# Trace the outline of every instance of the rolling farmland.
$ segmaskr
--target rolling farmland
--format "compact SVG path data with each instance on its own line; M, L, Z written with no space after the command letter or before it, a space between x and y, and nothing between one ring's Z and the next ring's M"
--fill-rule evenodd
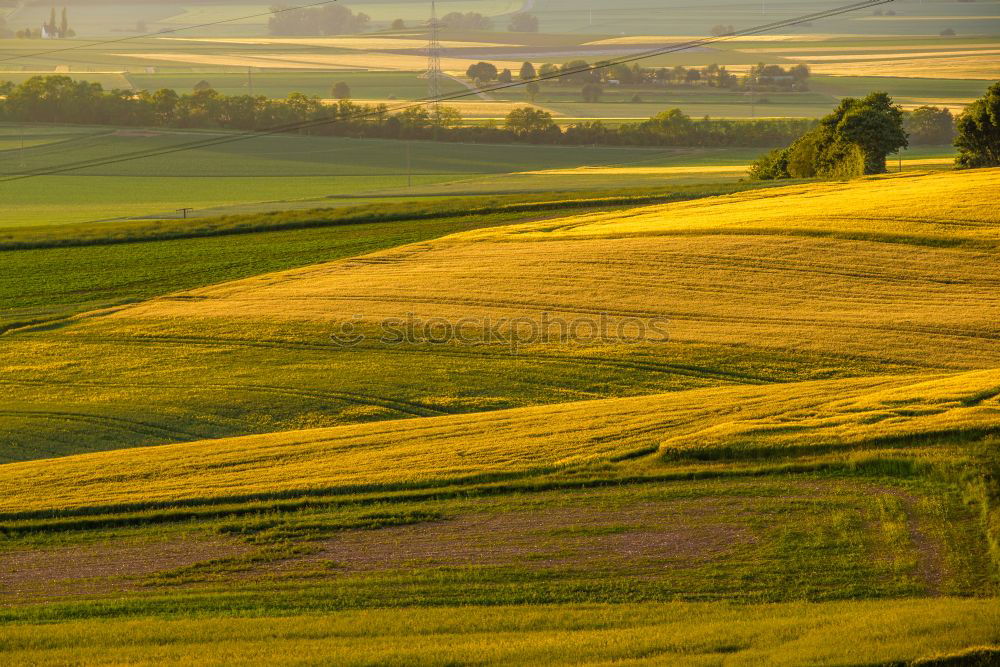
M319 640L370 606L388 607L381 624L404 623L410 605L556 604L558 625L499 651L482 647L477 623L497 629L488 606L468 614L449 653L389 643L370 656L471 655L529 659L599 621L592 645L574 640L573 660L635 655L653 645L630 633L636 618L670 617L681 603L687 619L664 652L690 652L695 633L709 632L699 613L730 615L741 629L739 660L835 660L857 650L826 635L838 616L874 614L920 634L922 640L863 639L863 655L909 659L996 642L993 601L953 598L994 594L997 517L987 489L962 472L992 465L998 379L991 311L995 211L975 203L996 185L1000 171L919 173L848 183L795 185L606 213L587 213L469 231L370 254L170 295L41 330L8 334L4 362L11 396L3 431L45 457L89 439L100 452L0 466L6 590L13 656L57 662L68 651L111 650L110 655L183 655L202 631L176 615L179 607L210 615L229 655L267 656L300 640L279 630L266 651L249 638L257 622L228 615L252 605L258 615L350 610L303 620ZM528 323L542 312L580 318L611 299L619 305L611 318L665 316L670 340L584 342L581 331L549 341L525 341L515 354L503 343L394 345L373 339L344 347L328 337L345 318L367 331L401 312L446 322L492 315ZM87 632L91 649L38 643L39 621L59 621L67 638ZM76 358L115 358L105 378L94 365L85 384L68 383ZM170 649L110 638L126 628L142 637L171 636ZM106 620L73 620L109 596L118 600ZM212 439L122 450L115 447L195 439L216 414ZM257 409L263 434L216 439L237 425L245 432ZM446 606L423 617L427 633L443 632ZM131 564L110 573L99 562L126 555ZM314 423L344 401L339 424ZM513 621L545 607L519 606L505 614ZM912 597L918 595L926 629L913 619ZM700 639L701 651L717 651L721 639ZM240 416L227 424L217 418L236 405ZM352 367L359 373L355 393L346 395ZM735 604L772 603L763 614ZM640 577L622 581L614 575L625 566ZM850 268L821 259L850 255ZM55 560L73 562L49 580ZM321 650L349 650L346 638ZM791 634L773 635L778 618ZM384 374L377 391L369 368Z
M662 4L555 0L441 0L442 90L459 117L428 104L426 1L357 0L273 14L265 4L91 2L56 8L23 2L0 8L0 627L0 663L42 665L198 664L493 665L497 664L858 665L994 665L1000 658L1000 153L999 15L996 2L897 2L645 58L606 77L564 72L535 86L479 92L484 62L503 70L602 61L821 10L815 3Z
M943 371L993 367L1000 352L992 342L993 267L982 249L995 241L992 210L973 205L965 227L939 224L957 214L948 202L986 191L997 175L987 170L975 175L929 174L880 179L860 184L791 186L614 213L599 213L466 234L391 250L367 260L346 260L155 299L49 332L15 336L4 353L20 361L17 377L9 376L11 412L2 421L15 458L31 458L31 452L66 453L108 448L94 421L114 425L113 441L137 445L229 435L252 426L256 432L488 409L740 383L801 380L929 368ZM513 355L507 345L441 346L423 340L404 346L380 344L379 328L386 319L413 317L421 321L495 318L596 317L606 311L615 323L630 317L667 317L671 342L527 344ZM117 357L117 349L128 350L129 378L124 384L119 365L95 369L85 384L72 383L73 364L60 371L56 359ZM329 337L347 323L372 333L357 347L342 349ZM927 217L900 226L900 217L923 195ZM824 257L853 256L855 271L836 271ZM75 407L65 419L44 409L47 400ZM866 199L879 203L858 231L859 208ZM185 379L192 373L218 379L214 387ZM422 369L439 368L432 381L413 371L416 358ZM801 218L802 201L826 213ZM760 303L747 298L766 283L770 288ZM167 362L182 352L190 360L180 368ZM394 369L376 380L366 368ZM223 405L245 406L231 418ZM57 384L58 396L39 402ZM207 403L211 417L196 417ZM883 274L890 256L895 270ZM597 305L616 302L614 312ZM966 315L974 301L977 318ZM18 433L16 424L33 424Z

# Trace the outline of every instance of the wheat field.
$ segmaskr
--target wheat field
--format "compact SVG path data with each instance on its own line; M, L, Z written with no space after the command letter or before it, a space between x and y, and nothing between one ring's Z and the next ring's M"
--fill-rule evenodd
M670 204L557 218L460 234L366 255L191 290L76 318L60 328L14 335L0 351L1 381L8 396L0 427L12 460L246 435L733 386L889 375L966 372L1000 367L996 208L987 205L1000 171L908 173L847 183L803 184ZM403 345L382 340L388 324L409 320L458 330L470 340L436 344L426 337ZM330 337L345 327L356 328L366 340L346 349ZM85 382L73 375L80 363L91 368ZM560 457L529 463L549 466Z
M78 334L107 336L109 331L157 331L176 336L189 329L218 327L225 321L253 331L255 323L296 322L313 327L351 321L376 326L397 317L442 318L453 323L466 318L541 318L545 312L564 319L605 314L617 323L632 318L666 318L674 342L734 345L851 354L921 365L932 359L938 368L999 367L997 261L989 250L997 242L997 210L984 204L1000 180L1000 170L973 173L914 174L849 183L810 184L610 213L598 213L456 235L426 244L393 250L363 260L332 263L169 296L128 308L77 329Z
M426 68L427 55L413 54L401 54L374 52L370 53L357 53L353 52L329 54L287 52L275 55L234 52L229 54L169 52L116 53L111 55L147 60L202 65L237 67L255 67L265 69L338 69L378 71L408 71L419 72ZM464 75L470 65L477 63L478 59L461 58L444 56L441 60L442 70L449 74ZM518 71L524 61L500 60L490 60L497 68Z
M921 600L769 604L738 606L705 604L503 606L414 609L384 609L276 617L177 619L145 618L77 621L61 624L58 637L53 637L51 623L24 624L9 629L10 660L27 664L54 665L76 662L186 664L195 650L202 665L226 665L235 662L273 663L286 661L288 655L309 655L311 660L349 665L445 663L475 661L490 664L600 664L649 661L649 655L684 667L712 664L712 657L727 653L726 665L791 665L835 663L858 655L861 646L867 659L887 663L941 654L988 643L993 636L987 628L999 622L997 608L988 600L943 599L931 601Z
M840 76L881 76L890 70L896 77L930 78L935 77L944 77L952 79L971 79L994 80L1000 77L1000 64L996 55L963 55L948 57L937 57L929 59L874 59L863 62L816 62L812 67L813 73Z
M941 376L895 376L768 386L694 390L647 397L571 403L536 408L271 434L77 456L0 466L0 513L238 497L260 494L372 486L439 484L496 473L538 473L598 461L609 461L652 452L683 457L717 450L764 449L781 458L782 450L824 453L831 448L855 455L883 442L990 430L1000 412L1000 370Z

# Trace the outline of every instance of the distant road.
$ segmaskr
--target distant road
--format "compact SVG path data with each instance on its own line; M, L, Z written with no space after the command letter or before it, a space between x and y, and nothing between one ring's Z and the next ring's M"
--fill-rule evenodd
M491 97L474 86L458 77L447 74L443 75L462 85L471 91L477 92L477 96L484 100L490 101L494 101L492 97Z

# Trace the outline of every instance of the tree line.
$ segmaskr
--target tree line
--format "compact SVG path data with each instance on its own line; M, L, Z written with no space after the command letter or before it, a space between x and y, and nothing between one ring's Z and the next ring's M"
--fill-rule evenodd
M532 108L514 109L502 123L492 122L480 125L463 125L460 113L446 105L414 107L393 113L387 105L362 105L343 99L330 106L319 98L296 93L282 99L246 95L226 96L205 85L191 93L181 94L170 88L156 91L104 90L100 84L74 80L64 75L35 76L19 85L0 84L0 120L15 121L149 127L212 128L257 131L279 126L331 119L299 132L319 135L365 137L429 139L491 143L516 142L551 144L576 144L686 146L773 146L790 141L816 124L813 120L793 119L739 120L693 119L674 108L645 121L610 126L598 121L575 123L563 129L547 111Z
M955 133L955 122L949 110L926 106L908 114L898 110L886 96L843 101L834 113L820 121L805 119L770 119L750 120L694 119L677 109L666 110L646 120L612 126L597 120L560 126L548 111L527 107L514 110L501 122L465 126L459 111L446 105L416 107L393 113L387 105L361 105L348 100L349 90L345 83L333 88L340 100L333 105L297 92L283 99L244 95L228 96L215 91L207 82L185 95L168 88L156 91L104 90L100 84L78 81L64 75L35 76L21 84L0 83L0 120L13 121L123 126L222 129L257 131L279 126L331 119L301 132L319 135L419 139L492 143L513 142L580 145L747 147L790 146L769 158L779 170L757 174L799 174L804 155L824 155L814 173L821 175L836 171L832 165L842 162L862 132L890 144L909 131L912 143L950 143ZM987 123L992 107L973 106L957 125L979 127ZM972 109L988 109L970 117Z
M333 4L315 8L290 9L288 5L277 5L270 7L273 14L268 23L269 31L272 35L306 36L349 34L362 32L370 24L371 18L362 12L355 13L348 8L341 5Z
M478 13L472 12L467 13L451 12L438 20L439 25L447 29L490 30L493 26L492 20ZM511 16L508 25L508 30L512 32L538 32L539 24L537 17L526 13L518 13ZM390 25L390 29L398 31L406 29L406 22L402 19L395 19Z
M953 138L958 152L956 164L962 168L1000 166L1000 82L996 82L955 120L949 110L927 106L920 107L908 115L884 92L874 92L863 98L844 98L832 112L784 148L776 149L758 159L749 170L751 178L762 180L790 178L846 178L886 172L886 157L914 143L946 141Z
M592 65L585 60L577 59L561 65L546 62L537 69L531 62L524 62L517 76L523 81L530 81L538 77L558 77L551 80L558 85L581 85L593 84L670 87L705 87L764 91L797 92L808 90L808 82L811 72L806 64L797 64L786 69L779 65L759 64L751 67L747 74L741 77L729 72L725 67L714 63L701 68L678 65L673 67L648 68L636 63L631 64L598 62ZM489 62L479 62L469 66L467 76L482 85L495 81L508 82L514 80L510 69L500 70Z
M371 18L362 12L356 13L346 7L339 5L328 5L321 7L292 9L287 5L275 5L270 8L273 15L269 20L269 32L274 35L303 36L354 34L362 32L370 27ZM494 28L493 19L476 12L449 12L438 20L439 26L451 30L474 31L490 31ZM525 12L511 15L508 30L514 32L538 32L538 18ZM397 19L390 24L392 30L402 30L407 27L403 19Z

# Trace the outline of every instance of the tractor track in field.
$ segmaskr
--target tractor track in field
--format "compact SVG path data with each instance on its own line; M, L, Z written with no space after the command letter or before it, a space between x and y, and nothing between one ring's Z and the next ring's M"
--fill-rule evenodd
M177 440L185 439L194 440L203 439L204 436L197 434L146 422L120 417L63 411L17 410L0 410L0 416L20 418L27 417L39 419L74 421L104 426L112 425L126 431L156 437Z
M537 354L512 354L506 351L496 353L485 346L476 346L475 350L487 350L483 352L465 351L457 347L436 346L433 350L412 348L401 346L372 348L356 348L391 354L412 354L486 360L502 357L530 360L537 363L560 363L578 366L582 364L622 370L644 371L702 379L726 381L741 384L768 384L778 380L746 373L739 373L705 369L694 366L647 361L616 360L600 357L577 355ZM342 346L332 343L287 342L280 341L228 339L193 337L141 336L116 338L91 337L74 335L73 339L96 343L171 345L187 345L211 347L258 348L294 351L328 351L334 353L344 350ZM26 381L6 381L11 384L26 384ZM425 406L414 404L422 409L432 409ZM244 388L235 384L232 388ZM170 385L149 385L155 387Z
M333 391L312 391L268 385L199 383L187 384L165 383L103 383L99 382L83 383L50 382L24 380L20 381L0 381L0 386L51 386L87 388L99 389L104 388L133 388L194 390L201 389L255 392L321 400L336 400L356 405L382 407L415 417L440 416L451 413L416 402L353 392Z

